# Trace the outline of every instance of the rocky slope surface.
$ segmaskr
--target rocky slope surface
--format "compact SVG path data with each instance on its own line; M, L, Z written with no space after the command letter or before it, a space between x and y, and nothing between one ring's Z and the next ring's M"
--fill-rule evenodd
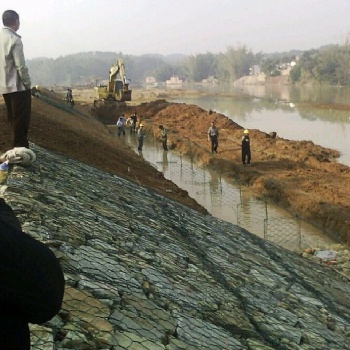
M350 319L349 282L330 267L316 264L264 241L235 225L224 222L186 207L144 187L31 144L38 157L37 161L29 168L16 166L11 170L9 185L4 196L21 221L24 231L49 245L58 257L65 272L66 290L62 311L46 325L31 326L33 349L142 349L146 350L177 349L245 349L249 350L292 349L314 350L327 349L339 350L350 349L349 340Z

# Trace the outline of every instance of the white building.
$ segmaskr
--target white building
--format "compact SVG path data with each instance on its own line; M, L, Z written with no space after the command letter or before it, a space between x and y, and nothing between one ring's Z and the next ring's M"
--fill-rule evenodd
M146 77L145 80L145 84L148 85L156 85L158 84L156 79L152 76L148 77Z
M183 83L183 81L177 76L173 76L168 80L165 81L166 85L182 85Z

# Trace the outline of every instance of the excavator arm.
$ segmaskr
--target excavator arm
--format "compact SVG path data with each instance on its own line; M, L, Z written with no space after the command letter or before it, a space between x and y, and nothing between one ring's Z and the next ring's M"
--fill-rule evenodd
M119 58L113 65L110 69L109 74L109 82L112 83L112 82L114 83L117 79L118 75L120 76L120 80L125 84L125 71L124 64Z
M109 101L131 101L131 90L129 90L129 85L126 80L124 64L122 60L118 59L111 67L109 71L109 81L108 86L102 87L104 86L96 87L95 92L99 100L103 99Z

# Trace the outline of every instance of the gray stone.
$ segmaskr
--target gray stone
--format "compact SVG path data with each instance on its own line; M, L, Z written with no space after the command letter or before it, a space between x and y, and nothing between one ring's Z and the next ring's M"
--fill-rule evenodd
M272 349L291 350L350 350L350 286L349 279L330 268L258 238L240 227L192 210L133 183L32 145L38 160L29 168L14 166L10 176L14 178L4 193L5 200L12 206L25 232L50 246L64 269L66 284L65 299L60 313L42 328L31 327L32 337L40 349L79 349L188 350L217 349L268 350ZM343 266L347 268L346 249L335 246Z

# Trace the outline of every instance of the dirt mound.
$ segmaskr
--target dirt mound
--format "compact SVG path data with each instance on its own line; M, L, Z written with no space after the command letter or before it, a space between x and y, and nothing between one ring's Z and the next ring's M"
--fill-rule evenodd
M181 104L170 104L161 110L151 113L147 110L147 117L144 122L157 136L159 124L164 124L169 133L169 144L171 148L178 150L194 159L199 163L209 165L219 172L224 173L243 184L252 187L255 191L268 197L294 214L324 230L332 237L345 243L349 244L350 238L349 226L350 222L349 210L350 196L350 168L336 162L340 152L315 145L310 141L292 141L284 139L256 130L249 130L252 144L252 157L253 167L243 167L241 161L240 142L242 135L242 127L220 113L210 113L196 106ZM219 143L219 154L210 154L210 145L207 139L207 131L212 120L215 120L220 132Z

